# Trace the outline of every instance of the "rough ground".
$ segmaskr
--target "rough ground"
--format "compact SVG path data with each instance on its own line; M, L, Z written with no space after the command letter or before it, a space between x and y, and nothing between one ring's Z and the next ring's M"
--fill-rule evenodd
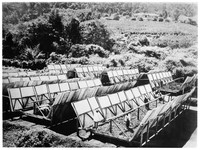
M12 121L8 120L3 121L3 147L16 147L16 143L19 146L26 146L22 143L18 143L20 142L24 142L25 138L24 137L22 141L22 135L30 134L35 135L35 133L40 133L42 132L46 134L45 136L50 137L49 142L51 143L50 147L116 147L115 145L107 143L92 139L89 141L82 141L77 137L75 132L71 133L67 135L62 132L57 132L56 129L52 130L48 129L44 126L20 119ZM197 143L197 107L192 105L191 109L186 111L179 117L168 127L163 131L146 146L148 147L187 147L191 148L192 147L196 147ZM59 126L60 130L67 130L65 125L61 126ZM30 139L29 142L31 141ZM29 145L30 147L30 142Z
M16 145L20 146L24 146L31 147L35 144L33 141L37 141L36 134L41 133L45 133L43 134L50 139L47 141L51 143L51 147L114 147L116 146L108 143L103 143L99 141L95 140L85 141L84 142L79 139L76 135L76 133L73 133L67 136L55 132L51 130L46 128L45 126L39 125L36 124L31 122L20 119L12 121L9 120L3 121L3 147L16 147ZM35 138L33 137L28 140L27 138L29 134L36 137ZM43 147L49 147L49 146L50 145L46 146L42 144ZM27 137L22 139L22 135Z

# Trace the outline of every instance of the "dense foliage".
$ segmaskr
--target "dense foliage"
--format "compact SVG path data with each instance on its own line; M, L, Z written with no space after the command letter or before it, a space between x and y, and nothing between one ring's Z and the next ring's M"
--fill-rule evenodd
M16 25L12 28L8 30L5 27L4 31L5 33L3 39L3 58L15 58L23 60L34 60L39 55L44 55L46 60L50 55L53 51L59 54L64 54L68 56L70 52L72 45L77 44L97 44L110 51L113 45L113 41L110 39L110 35L105 26L101 23L97 21L93 21L89 23L84 23L80 25L80 20L74 16L70 19L66 20L66 14L63 14L63 10L59 9L52 9L50 13L40 16L33 20L26 22L22 22ZM86 20L91 19L91 12L86 11L85 19L83 19L84 15L83 15L81 20ZM68 12L71 12L71 10L64 10ZM101 51L99 55L102 55ZM80 12L78 12L79 17Z
M177 74L181 74L185 71L188 75L193 72L197 72L196 64L190 63L186 60L185 62L167 56L172 56L180 53L172 54L177 49L185 49L189 48L197 43L197 23L194 18L197 14L197 5L194 3L72 3L34 3L3 3L3 29L2 33L3 37L3 66L10 66L34 69L41 69L50 63L60 63L103 64L107 66L123 66L138 67L140 71L148 71L159 67L176 72ZM183 52L196 60L197 51L196 48L190 52ZM145 18L146 14L157 15L157 18ZM156 48L153 49L149 48L152 46Z

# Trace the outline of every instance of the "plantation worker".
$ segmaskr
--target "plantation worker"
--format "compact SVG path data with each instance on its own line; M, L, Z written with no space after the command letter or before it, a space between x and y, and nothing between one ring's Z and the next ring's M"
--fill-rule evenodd
M98 126L98 122L99 122L104 120L104 118L102 114L99 109L95 109L93 117L94 123L94 128L97 128Z
M144 103L147 103L145 106L146 109L149 110L150 110L149 104L148 101L149 103L148 99L149 100L146 96L144 99Z
M163 99L161 94L157 89L154 93L154 98L159 98L159 101L164 101L164 99Z
M123 119L125 119L126 127L129 131L130 127L130 123L131 119L131 114L130 113L124 116L126 117Z

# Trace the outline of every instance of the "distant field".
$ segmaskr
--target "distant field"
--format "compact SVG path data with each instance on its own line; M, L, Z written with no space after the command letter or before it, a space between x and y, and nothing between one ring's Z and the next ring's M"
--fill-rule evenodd
M115 34L119 34L123 32L139 32L158 33L179 33L188 34L196 36L197 34L197 26L195 26L187 24L171 22L163 22L145 21L134 21L126 19L120 20L109 20L101 19L101 20L107 27L111 32Z

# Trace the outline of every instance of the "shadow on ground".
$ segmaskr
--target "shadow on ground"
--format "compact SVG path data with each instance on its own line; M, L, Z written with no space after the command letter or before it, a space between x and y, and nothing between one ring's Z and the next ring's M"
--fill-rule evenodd
M190 110L192 109L184 111L178 118L177 118L167 127L154 138L153 138L151 142L150 142L145 146L150 147L182 147L186 144L197 127L197 111L195 110Z
M77 122L74 118L74 120L72 120L68 122L57 125L50 128L52 130L56 132L67 136L68 135L69 135L77 131Z

